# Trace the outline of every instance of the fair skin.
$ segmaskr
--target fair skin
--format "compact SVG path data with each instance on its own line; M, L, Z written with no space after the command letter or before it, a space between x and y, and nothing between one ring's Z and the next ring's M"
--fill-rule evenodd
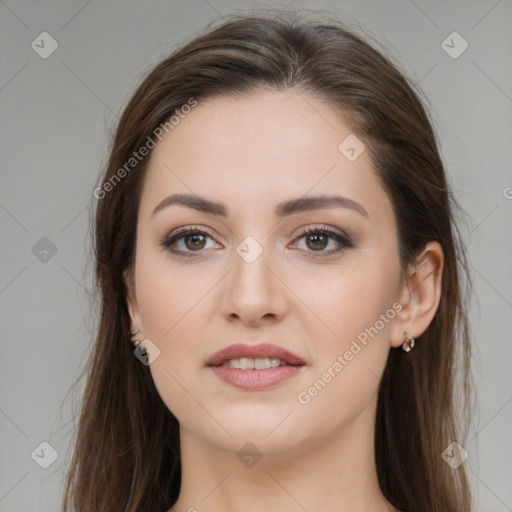
M179 499L169 512L293 511L324 512L397 512L379 490L374 459L373 439L378 387L390 349L402 345L405 330L416 338L427 329L439 304L443 255L440 245L430 241L401 280L395 218L390 200L376 176L367 150L351 162L337 148L351 131L325 102L293 92L260 91L242 99L230 97L203 100L155 147L144 183L138 217L135 271L126 276L131 327L141 330L137 339L150 339L160 350L160 355L149 367L159 395L180 422L182 481ZM212 354L233 343L272 343L298 354L306 363L295 376L264 390L241 390L219 379L205 363ZM325 386L305 404L298 400L299 393L306 391L349 349L357 336L387 313L391 317L357 354ZM341 195L358 203L367 214L349 208L333 206L276 217L275 208L281 202L316 195ZM175 193L191 194L224 204L229 211L226 217L174 204L151 213L164 198ZM182 225L208 232L205 238L190 236L175 242L171 248L191 254L189 258L175 255L158 243ZM314 235L299 232L306 227L325 227L350 237L352 245L335 254L324 255L344 245L329 236L323 246ZM247 236L253 237L264 252L250 264L235 250ZM236 455L246 443L253 443L262 457L249 468ZM392 307L396 302L402 307L397 312Z

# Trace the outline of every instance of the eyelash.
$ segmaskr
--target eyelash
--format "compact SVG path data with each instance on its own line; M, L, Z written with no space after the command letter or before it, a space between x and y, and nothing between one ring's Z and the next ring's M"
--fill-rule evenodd
M327 251L307 251L305 252L313 253L317 252L323 256L307 254L308 257L315 258L324 258L336 255L348 248L353 247L353 243L347 235L343 235L326 227L308 227L302 231L296 239L298 241L307 236L318 234L326 236L341 244L340 248ZM171 245L188 236L195 235L203 235L212 238L207 232L189 225L188 227L180 228L175 231L160 241L159 245L163 246L172 253L180 257L195 257L204 251L183 251L171 249Z

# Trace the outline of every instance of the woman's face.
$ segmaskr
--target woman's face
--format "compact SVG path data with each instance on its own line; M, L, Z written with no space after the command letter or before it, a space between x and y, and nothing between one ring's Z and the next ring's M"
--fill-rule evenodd
M202 100L157 145L152 155L141 198L138 218L134 293L128 303L133 325L161 351L149 368L161 398L179 421L183 434L234 452L249 442L267 454L310 448L330 437L357 429L371 435L379 383L392 341L398 345L402 333L396 323L401 286L396 224L391 202L376 177L369 155L325 102L292 92L260 92L242 99L231 97ZM270 344L295 354L296 361L269 347L250 352L258 344ZM227 359L232 367L256 364L264 370L208 366ZM210 361L217 352L236 344L250 346L247 352L236 349ZM164 242L180 229L190 227L194 229L166 246ZM165 200L176 193L188 197L189 206ZM316 196L341 196L338 202L324 203ZM202 201L216 204L214 212L206 211ZM254 356L239 362L237 356Z

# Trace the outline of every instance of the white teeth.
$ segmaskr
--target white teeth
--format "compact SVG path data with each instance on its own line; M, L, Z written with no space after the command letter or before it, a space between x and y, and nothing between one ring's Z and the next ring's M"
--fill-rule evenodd
M255 364L255 369L260 370L262 370L267 369L271 367L270 360L269 358L258 358L254 360Z
M255 368L254 363L255 361L252 359L247 358L243 357L244 358L240 358L240 368L244 370L247 369L253 369Z
M241 357L243 358L229 360L222 363L222 366L245 370L248 369L252 369L263 370L271 368L275 368L283 365L287 365L287 363L277 358L251 358Z

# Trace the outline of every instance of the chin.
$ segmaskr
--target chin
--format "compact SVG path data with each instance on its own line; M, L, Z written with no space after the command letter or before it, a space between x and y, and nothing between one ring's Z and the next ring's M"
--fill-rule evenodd
M245 412L245 408L238 408L237 413L229 418L220 415L215 417L233 437L228 436L226 431L217 425L215 429L209 428L204 434L212 442L219 445L228 450L238 452L240 448L248 443L253 443L262 453L277 455L288 451L303 443L307 437L307 426L303 422L297 423L298 414L281 406L274 411L262 411L260 415L254 412L242 417L239 412Z

